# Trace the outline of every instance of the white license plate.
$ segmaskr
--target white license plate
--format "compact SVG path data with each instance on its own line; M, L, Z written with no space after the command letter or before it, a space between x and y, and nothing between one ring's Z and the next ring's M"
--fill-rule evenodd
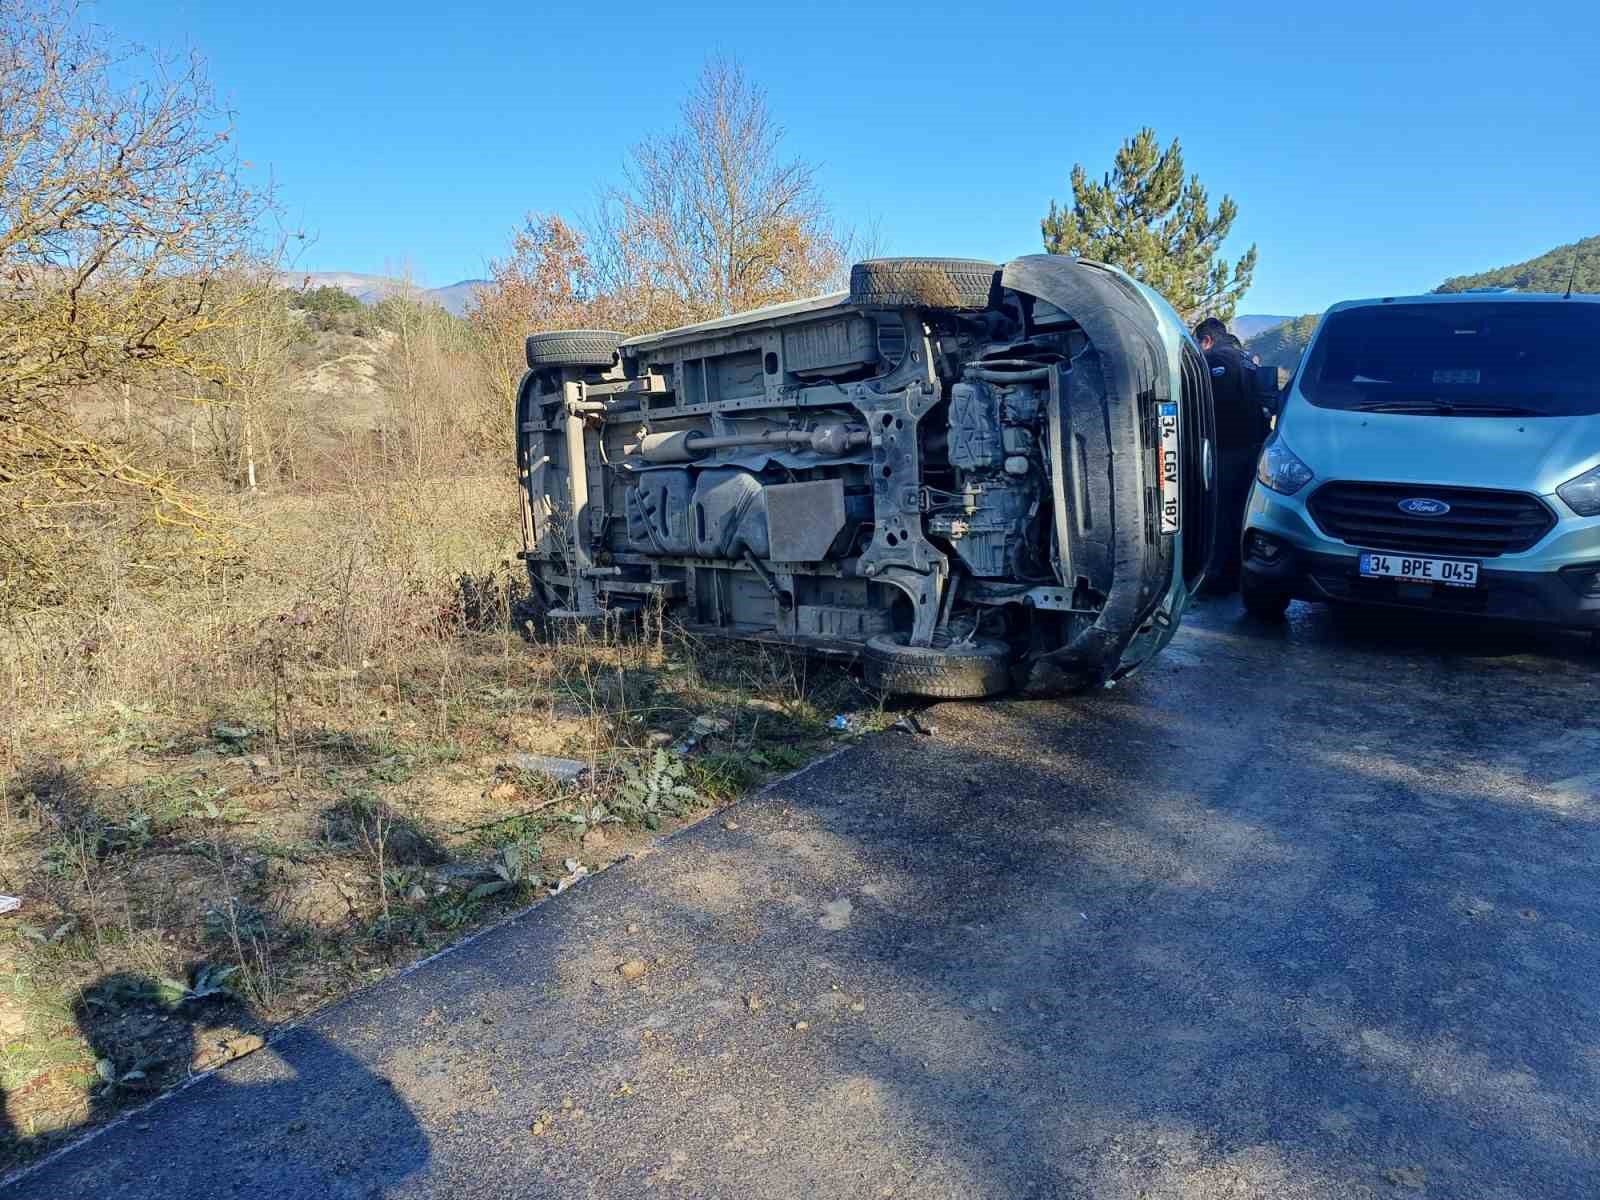
M1473 587L1478 585L1479 564L1473 561L1442 559L1375 552L1362 552L1359 559L1359 572L1362 576L1392 578L1414 582L1436 583L1460 587Z
M1161 503L1160 530L1161 534L1175 534L1180 530L1179 425L1179 410L1176 402L1161 402L1158 407L1161 469L1160 499Z

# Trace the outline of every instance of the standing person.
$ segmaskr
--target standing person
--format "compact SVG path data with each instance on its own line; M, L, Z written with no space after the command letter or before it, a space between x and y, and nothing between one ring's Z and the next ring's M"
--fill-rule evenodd
M1208 570L1207 590L1224 594L1234 591L1238 586L1243 515L1261 449L1269 429L1262 402L1269 390L1258 373L1258 362L1219 318L1202 319L1193 332L1210 370L1215 409L1217 482L1219 509L1215 546Z

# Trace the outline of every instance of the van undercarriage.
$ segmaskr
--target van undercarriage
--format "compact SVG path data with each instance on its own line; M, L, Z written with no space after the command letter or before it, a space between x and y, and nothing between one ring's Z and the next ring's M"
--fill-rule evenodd
M1050 255L999 265L965 260L889 259L856 264L849 291L627 340L598 330L533 334L516 410L525 558L540 619L581 619L658 604L694 632L755 639L864 658L870 681L885 690L935 696L986 696L1016 685L1051 690L1115 681L1150 657L1170 636L1209 554L1215 500L1207 476L1212 423L1209 379L1191 342L1153 294L1111 269Z

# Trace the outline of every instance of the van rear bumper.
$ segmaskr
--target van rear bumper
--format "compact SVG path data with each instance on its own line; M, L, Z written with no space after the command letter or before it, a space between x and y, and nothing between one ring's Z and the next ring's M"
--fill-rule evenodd
M1261 552L1261 539L1272 535L1250 530L1245 537L1242 569L1248 585L1280 590L1296 599L1431 611L1568 628L1600 629L1600 560L1545 572L1496 570L1488 561L1479 571L1480 584L1472 589L1434 584L1405 584L1395 580L1362 578L1358 571L1358 552L1331 554L1302 550L1273 537L1278 552L1268 560Z

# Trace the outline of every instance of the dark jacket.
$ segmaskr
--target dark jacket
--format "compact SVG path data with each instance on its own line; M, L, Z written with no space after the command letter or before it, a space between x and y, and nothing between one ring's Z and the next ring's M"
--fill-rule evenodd
M1205 355L1211 375L1219 456L1257 452L1268 434L1267 420L1262 406L1265 389L1264 379L1258 378L1258 368L1238 339L1230 334L1215 344Z

